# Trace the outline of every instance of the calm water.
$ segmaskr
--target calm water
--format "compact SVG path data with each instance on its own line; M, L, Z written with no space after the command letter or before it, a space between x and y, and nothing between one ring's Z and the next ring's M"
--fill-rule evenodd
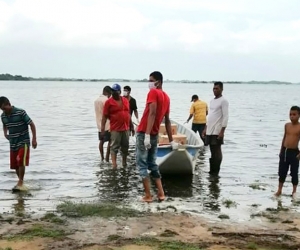
M225 213L235 220L248 220L254 209L250 205L255 203L263 205L257 209L277 206L277 201L272 198L272 193L276 191L277 179L278 154L282 139L284 123L288 120L289 106L298 104L300 85L243 85L235 84L225 85L224 94L230 104L230 117L223 148L224 157L219 182L210 181L208 177L208 160L210 153L207 148L199 157L195 175L189 178L164 178L163 182L166 194L169 198L166 202L147 205L139 202L143 189L134 162L133 146L130 155L130 166L113 171L109 165L101 165L99 160L97 130L95 122L93 102L102 91L105 83L77 82L0 82L1 95L7 96L15 106L24 108L37 125L38 148L31 151L30 165L27 169L26 182L30 189L30 194L22 196L12 193L11 188L17 183L15 173L9 170L9 145L2 135L0 139L0 212L26 209L28 211L52 210L61 200L72 199L78 201L96 200L115 201L123 201L141 209L149 209L156 210L157 205L163 208L171 204L180 210L191 211L214 217L218 214ZM193 84L165 83L164 89L169 93L171 100L171 118L182 123L188 118L191 94L198 94L200 98L208 102L213 98L211 84ZM144 108L147 91L147 83L130 83L133 96L137 99L140 117ZM281 199L283 206L293 207L289 196L292 192L289 176L284 189L285 196ZM226 198L238 203L237 208L227 209L221 204ZM248 186L257 182L266 190L254 190ZM130 140L134 144L134 137Z

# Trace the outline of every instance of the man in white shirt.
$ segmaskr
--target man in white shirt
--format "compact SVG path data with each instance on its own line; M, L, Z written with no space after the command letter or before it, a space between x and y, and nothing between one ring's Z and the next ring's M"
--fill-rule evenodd
M203 132L203 137L205 137L205 145L210 145L211 157L209 160L210 162L210 169L209 173L212 175L218 175L219 173L222 160L222 156L221 145L225 142L223 142L225 130L227 126L228 122L229 115L228 111L229 105L228 101L222 96L223 88L223 82L215 82L214 85L213 90L215 98L211 100L208 114L207 123L205 128Z
M105 131L104 136L101 136L101 123L103 114L103 110L105 102L110 98L111 94L111 90L110 86L105 86L103 89L103 93L95 100L94 105L95 109L96 121L98 129L99 147L100 154L101 156L101 160L104 161L104 152L103 147L105 142L108 142L106 156L105 158L106 162L109 162L110 148L110 124L108 119L106 122L105 127Z

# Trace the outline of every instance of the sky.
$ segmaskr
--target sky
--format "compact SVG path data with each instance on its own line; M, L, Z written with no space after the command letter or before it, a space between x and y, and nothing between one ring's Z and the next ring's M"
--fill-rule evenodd
M157 70L161 71L166 79L180 80L263 81L273 80L295 82L300 82L300 25L300 0L177 0L7 0L0 0L0 73L20 74L24 76L41 77L94 78L109 78L142 79L147 78L152 71Z

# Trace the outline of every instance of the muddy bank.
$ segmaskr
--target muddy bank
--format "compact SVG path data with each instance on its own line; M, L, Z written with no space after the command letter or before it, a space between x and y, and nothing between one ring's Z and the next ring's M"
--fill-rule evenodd
M233 223L225 218L221 221L209 221L204 217L183 213L160 212L156 213L143 213L132 209L109 204L84 204L64 203L53 213L47 213L41 217L34 218L27 214L2 214L0 218L0 249L10 250L29 249L33 250L64 249L100 250L127 249L151 250L182 249L192 250L199 249L215 250L226 249L259 249L263 250L280 249L286 249L293 250L300 249L300 216L296 213L285 209L271 208L254 215L249 222L239 223ZM250 223L258 217L260 218L261 223Z

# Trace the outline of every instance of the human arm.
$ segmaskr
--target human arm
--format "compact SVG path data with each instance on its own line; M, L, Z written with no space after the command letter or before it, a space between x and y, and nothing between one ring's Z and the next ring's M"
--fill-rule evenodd
M221 107L222 111L222 127L220 132L218 136L218 138L223 138L224 136L225 130L227 126L229 117L229 113L228 110L229 108L229 104L227 100L224 100L222 103Z
M35 149L37 146L36 131L36 127L33 121L29 124L29 125L31 129L32 135L32 147Z
M3 124L3 128L4 136L8 141L9 139L8 130L6 126Z
M94 104L95 112L96 122L98 130L101 131L101 125L102 117L101 113L102 113L101 111L103 110L104 104L102 101L96 100Z
M194 105L192 104L190 108L190 114L186 122L187 124L190 120L191 119L192 119L194 112L195 108L194 110Z
M136 118L138 123L139 123L138 111L136 110L134 110L134 114Z
M279 155L281 155L282 149L283 149L286 136L287 126L287 122L284 127L284 133L281 146L280 150Z

